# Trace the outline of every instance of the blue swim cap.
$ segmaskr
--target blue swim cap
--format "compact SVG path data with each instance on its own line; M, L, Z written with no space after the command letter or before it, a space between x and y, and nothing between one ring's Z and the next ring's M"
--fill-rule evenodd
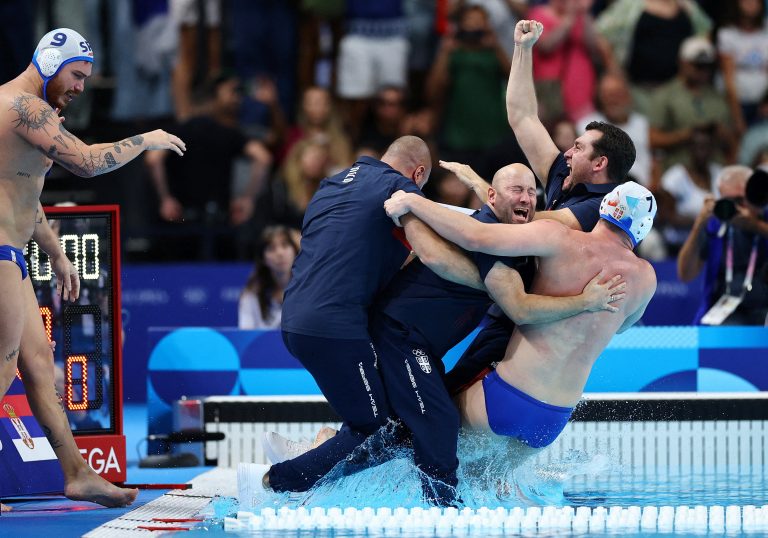
M602 199L599 211L599 217L621 228L631 239L634 247L650 232L657 209L655 198L649 190L636 182L628 181L616 187Z
M32 62L43 80L43 97L47 100L46 92L48 82L60 71L61 67L74 61L83 61L94 63L93 52L89 43L82 35L75 31L67 28L60 28L48 32L39 42L33 55Z

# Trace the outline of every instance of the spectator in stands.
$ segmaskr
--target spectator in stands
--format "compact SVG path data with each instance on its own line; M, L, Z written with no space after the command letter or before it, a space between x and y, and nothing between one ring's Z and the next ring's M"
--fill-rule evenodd
M499 43L508 56L512 55L514 48L514 31L517 21L522 18L526 18L530 1L528 0L468 0L466 3L470 5L478 5L484 8L488 14L490 23L499 41Z
M721 147L717 159L732 163L735 159L736 141L729 109L724 96L715 89L713 82L716 57L715 49L707 39L702 37L691 37L684 41L680 49L680 71L677 77L657 90L653 96L650 116L651 124L650 136L651 148L664 151L664 170L677 163L685 163L687 158L687 149L695 128L710 124L716 126Z
M402 134L407 112L405 88L396 86L385 86L377 90L372 108L368 113L361 127L358 139L358 145L367 148L381 155L392 142Z
M657 192L661 225L666 242L672 254L677 253L687 237L696 218L699 214L706 198L717 193L717 179L723 167L714 161L716 129L711 127L694 128L689 144L689 158L685 164L678 163L669 168L661 177L661 188L663 192Z
M452 171L441 168L436 168L431 177L430 182L425 190L429 198L436 202L459 207L469 207L479 200L475 197L472 192Z
M194 89L203 85L219 74L221 70L222 48L221 23L222 25L221 0L206 0L199 2L192 0L171 0L169 6L172 19L178 30L179 39L176 62L173 69L172 92L176 121L183 122L195 114L193 98Z
M705 314L726 294L734 297L731 301L737 308L718 325L765 325L768 309L768 282L766 278L766 264L768 260L768 223L766 219L766 210L754 206L745 199L747 181L752 173L751 169L740 165L724 167L717 180L721 200L726 199L731 201L736 214L729 216L716 208L714 195L708 197L697 216L690 234L680 252L677 261L678 277L684 282L689 282L698 276L702 269L706 267L702 303L693 323L700 324ZM749 262L754 255L755 262Z
M185 241L175 241L163 247L162 252L177 257L195 259L231 259L235 257L235 228L246 222L252 216L254 199L261 189L272 159L271 154L261 142L247 139L238 125L238 114L242 97L240 80L232 74L222 74L207 86L205 98L207 104L202 105L209 113L191 118L176 129L188 142L189 150L184 160L155 150L146 153L145 162L160 202L159 213L161 220L166 223L165 233L185 237ZM235 194L232 190L233 167L239 156L248 159L250 166L250 176L243 192Z
M272 226L265 229L261 235L253 271L249 277L241 294L238 307L238 328L243 329L280 329L284 290L290 279L292 264L298 252L298 244L293 230L283 226Z
M742 141L739 156L739 163L754 168L768 161L768 91L766 91L762 97L757 110L757 122L749 128Z
M341 169L350 166L353 161L351 142L342 127L341 119L334 108L331 94L327 89L314 86L310 86L304 91L296 124L289 128L281 151L278 160L282 161L290 152L294 144L302 140L319 136L324 137L328 140L332 166Z
M649 123L646 116L633 110L632 95L627 81L620 73L610 72L603 75L599 80L596 93L596 100L597 110L578 120L578 134L584 133L586 125L594 121L600 121L612 124L626 132L634 142L636 151L636 161L628 174L635 180L648 188L652 186L651 178L652 160L649 142Z
M253 81L259 81L266 79L273 81L276 87L277 103L288 118L292 118L296 100L298 2L267 0L228 0L226 4L228 16L229 39L236 71L242 80L249 84ZM252 98L249 91L243 103L243 113L242 120L245 126L269 124L272 111Z
M624 69L631 83L635 109L649 116L650 99L655 88L675 77L678 71L678 50L685 39L694 35L706 35L712 28L712 21L694 0L616 0L597 18L596 27L604 40L601 44L604 54L614 70Z
M282 178L287 188L288 196L292 206L302 214L323 179L338 172L340 168L331 167L331 153L329 140L321 135L300 141L295 145L285 160L282 170Z
M758 103L768 89L768 31L765 25L765 6L762 0L736 0L728 4L730 12L726 25L718 31L717 40L726 91L733 116L742 135L746 127L756 122Z
M385 86L405 88L407 84L407 70L409 49L407 35L407 26L403 8L403 0L347 0L346 19L346 32L339 45L339 54L337 66L337 94L342 98L348 127L353 140L357 142L362 122L367 113L371 100L379 89Z
M303 94L309 88L316 85L329 86L335 89L336 67L336 58L338 54L338 47L343 31L343 17L345 5L345 0L299 0L298 60L297 77L298 91Z
M482 160L485 152L498 143L509 132L504 117L504 82L509 72L510 60L499 44L491 27L485 10L478 6L467 6L459 11L456 31L448 34L443 39L428 81L428 99L442 112L435 114L442 119L440 138L441 154L444 159L466 163L476 168Z
M567 119L559 119L550 130L550 134L552 139L559 151L564 152L568 151L574 144L577 137L576 128L573 122Z
M592 0L551 0L548 4L531 8L527 17L541 22L544 26L544 31L534 52L533 68L537 94L540 104L540 117L545 124L562 115L575 121L592 111L595 80L595 63L598 53L597 35L590 11Z

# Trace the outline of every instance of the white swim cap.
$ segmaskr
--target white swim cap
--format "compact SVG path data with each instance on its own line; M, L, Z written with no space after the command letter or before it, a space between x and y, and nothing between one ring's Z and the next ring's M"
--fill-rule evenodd
M74 61L85 61L93 63L93 52L89 43L82 35L75 31L67 28L58 28L47 33L39 42L33 55L32 62L38 71L44 82L43 93L45 98L48 82L58 73L62 66Z
M616 187L602 199L599 211L599 217L614 224L628 234L632 241L634 247L650 232L657 209L655 198L649 190L636 182L629 181Z

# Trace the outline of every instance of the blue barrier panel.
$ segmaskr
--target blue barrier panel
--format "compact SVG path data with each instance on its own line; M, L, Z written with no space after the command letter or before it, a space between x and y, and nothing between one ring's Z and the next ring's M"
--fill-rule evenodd
M125 331L124 356L124 393L127 401L145 401L147 397L147 364L152 347L147 347L149 327L173 326L178 327L235 327L237 323L237 303L240 291L251 269L251 263L229 264L194 264L123 266L122 279L123 322ZM654 264L658 279L657 291L639 325L651 326L668 325L686 325L692 320L698 305L701 286L700 280L686 285L677 281L674 261ZM241 354L248 361L257 355Z
M748 392L768 390L768 369L764 367L768 354L768 328L758 327L635 327L615 337L595 364L586 386L586 392ZM236 329L174 328L150 330L151 352L149 363L148 390L149 434L171 431L173 402L182 396L235 395L308 395L321 393L312 378L285 349L278 331L240 331ZM465 342L447 354L445 361L450 368Z

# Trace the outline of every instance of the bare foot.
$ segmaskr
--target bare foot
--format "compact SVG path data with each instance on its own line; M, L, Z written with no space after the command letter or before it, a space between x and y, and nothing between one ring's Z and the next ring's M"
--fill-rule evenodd
M8 512L12 510L12 507L0 503L0 512Z
M92 502L107 507L120 507L127 506L133 503L137 496L138 490L117 487L101 477L89 468L85 467L74 479L67 481L65 488L65 496L71 500L86 501Z

